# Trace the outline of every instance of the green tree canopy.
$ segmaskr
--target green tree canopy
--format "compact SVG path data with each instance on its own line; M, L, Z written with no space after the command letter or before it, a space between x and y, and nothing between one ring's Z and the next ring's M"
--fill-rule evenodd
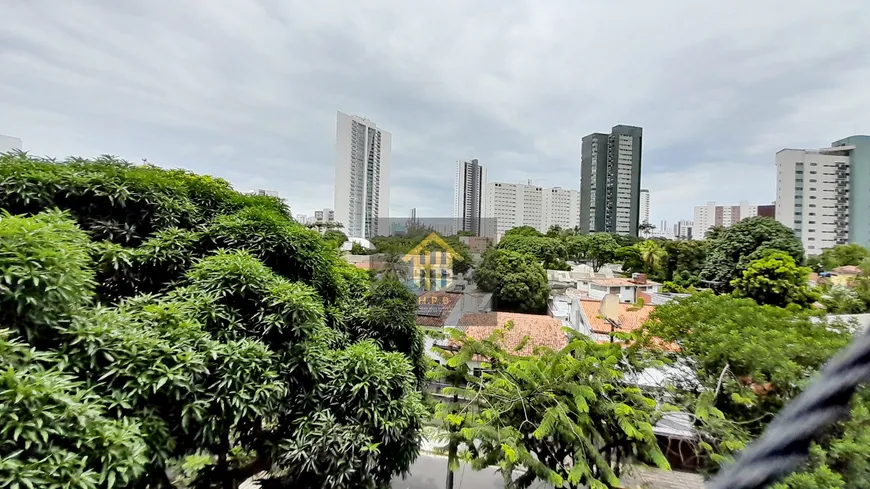
M823 250L820 259L821 264L824 269L830 271L837 267L850 265L855 266L861 265L864 260L870 258L870 250L856 243L839 245Z
M476 283L482 290L493 292L499 310L526 312L543 312L546 308L549 295L549 288L546 271L536 259L528 255L502 249L493 249L484 253L481 265L475 269L474 278Z
M798 395L812 380L817 371L852 339L852 325L816 317L809 311L793 311L778 307L758 304L748 299L703 292L657 307L639 335L642 343L654 346L663 340L677 344L680 348L664 352L670 360L695 372L697 381L689 382L677 377L668 383L677 387L675 402L696 416L696 427L702 435L701 450L711 454L714 462L722 463L728 460L725 456L759 435L780 409ZM853 400L851 420L837 424L811 451L810 461L801 470L774 487L778 489L869 488L870 484L870 445L865 443L870 437L867 391L863 391Z
M794 236L793 231L772 219L764 217L751 217L740 221L728 228L715 231L708 239L709 243L700 279L714 282L727 292L733 288L732 281L741 276L751 262L760 258L769 250L777 250L788 254L798 264L802 264L804 257L804 251L800 240Z
M664 468L670 468L658 445L652 428L659 416L656 402L628 383L625 374L626 365L639 364L639 360L633 357L635 350L614 344L599 344L584 337L576 337L559 352L540 347L533 356L519 356L502 348L500 338L513 327L509 322L503 330L496 330L490 337L476 341L455 330L455 339L462 344L461 350L448 356L448 365L456 367L479 355L488 360L483 378L460 390L466 398L476 400L482 410L466 409L445 417L460 428L468 447L466 457L477 470L496 464L505 476L505 487L527 487L536 480L546 481L556 487L580 488L620 488L619 475L627 464L648 463ZM519 476L514 469L523 469Z
M227 487L263 470L293 487L381 487L408 468L416 456L422 414L423 340L415 325L416 298L400 285L387 281L368 282L367 274L343 262L336 249L316 232L294 222L277 199L240 195L222 180L148 166L134 166L108 158L53 163L18 154L0 156L0 267L0 319L9 330L0 333L0 421L0 485L18 487L174 487L168 475L196 465L189 480L193 487Z
M510 235L503 238L499 241L497 248L513 251L520 253L527 254L543 265L545 269L569 270L566 260L567 256L567 250L561 239L543 236Z
M734 295L738 297L750 297L760 304L768 304L783 307L794 305L800 308L807 308L820 299L820 295L809 288L808 280L810 268L797 266L793 258L784 252L769 250L762 257L749 263L748 267L742 272L742 276L733 280L731 284L734 288Z
M505 232L502 239L512 236L523 236L540 237L544 235L531 226L518 226L520 227L513 228Z
M326 231L323 235L323 239L329 243L336 248L338 248L348 240L347 235L341 231L331 229Z
M586 248L586 257L591 263L592 268L597 272L605 264L612 261L616 258L616 251L620 246L616 239L610 233L593 233L586 236L587 241Z

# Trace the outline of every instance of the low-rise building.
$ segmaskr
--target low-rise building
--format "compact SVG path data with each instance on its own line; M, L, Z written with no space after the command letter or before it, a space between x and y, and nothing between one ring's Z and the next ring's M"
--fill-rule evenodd
M550 316L529 314L498 312L464 314L460 319L457 327L472 339L479 340L487 338L497 329L504 329L509 321L513 323L513 327L509 331L505 331L501 346L507 350L517 354L527 356L532 355L536 347L546 347L556 350L564 348L568 342L566 334L563 330L561 321ZM479 369L482 358L473 358L468 365L473 369ZM460 346L452 340L447 340L446 346L455 347ZM528 335L528 341L523 341ZM516 351L519 346L523 347Z
M615 325L608 321L600 312L601 300L582 296L574 297L569 313L570 328L599 341L609 341L611 332L631 332L641 327L655 309L654 305L643 305L643 306L621 303L618 318Z
M635 274L630 278L596 278L577 281L577 289L591 298L599 301L609 294L613 294L618 296L621 303L636 303L641 293L655 293L659 292L661 288L661 284L647 279L646 274Z
M483 253L493 246L493 241L491 237L473 236L460 236L459 241L467 246L468 246L470 253L477 254L481 254Z

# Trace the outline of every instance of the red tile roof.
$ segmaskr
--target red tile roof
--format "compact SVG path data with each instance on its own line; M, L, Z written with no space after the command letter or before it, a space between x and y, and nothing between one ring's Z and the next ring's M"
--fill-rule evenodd
M605 278L603 279L594 279L590 280L591 283L602 286L606 286L634 287L642 287L656 285L661 285L657 282L648 280L644 283L637 283L628 278Z
M833 269L832 272L839 275L859 275L863 272L859 267L855 266L847 265L845 266L841 266Z
M436 327L443 327L447 319L456 305L462 298L462 293L451 293L440 291L429 291L418 296L418 303L441 304L445 306L439 316L426 316L416 315L416 323L421 326Z
M490 312L488 313L473 313L462 316L459 321L459 325L469 337L478 340L484 339L491 335L496 328L503 329L508 321L513 321L513 328L505 333L503 346L508 352L512 352L528 336L529 340L517 354L525 356L532 355L535 347L544 346L557 350L564 348L567 344L567 338L562 328L561 321L550 316L500 312ZM455 344L451 339L451 344Z
M655 305L646 305L636 311L634 305L630 304L620 303L619 307L620 309L618 321L620 327L616 331L625 332L633 331L641 327L655 309ZM607 334L611 332L611 326L599 313L601 300L581 298L579 302L588 321L593 332Z

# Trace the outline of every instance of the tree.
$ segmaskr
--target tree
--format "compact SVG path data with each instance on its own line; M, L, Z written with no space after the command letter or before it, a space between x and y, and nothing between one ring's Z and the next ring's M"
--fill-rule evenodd
M648 238L651 233L655 231L656 227L656 226L647 222L642 222L638 227L638 231L646 237Z
M638 336L641 342L649 347L668 341L680 346L664 352L670 361L689 368L697 375L691 383L675 377L666 384L677 388L675 402L696 415L696 427L703 436L699 448L712 456L715 463L727 462L727 455L759 435L779 410L806 388L820 367L852 340L851 325L816 318L808 311L793 311L731 296L703 292L656 308ZM775 488L780 489L796 489L834 487L870 488L870 451L864 441L870 439L866 389L853 400L851 420L837 424L811 451L812 457L801 472L791 475Z
M591 261L592 268L596 272L605 264L615 259L615 254L619 245L612 235L607 233L593 233L588 236L586 257Z
M514 251L528 255L543 265L545 269L570 270L570 268L565 261L567 257L567 251L561 240L555 238L540 236L515 235L507 236L500 241L496 248Z
M646 264L637 247L635 246L625 246L618 248L614 254L614 260L622 264L622 271L626 273L641 273L646 271Z
M482 379L459 391L468 399L476 400L481 410L466 409L452 414L450 419L462 430L468 448L466 456L476 470L498 464L505 479L505 487L529 487L537 478L558 487L579 487L618 488L620 471L628 464L651 463L666 469L670 466L659 449L653 430L658 414L655 401L625 382L625 366L636 362L634 349L621 347L617 344L600 344L581 336L574 337L567 347L557 351L539 347L533 356L519 356L502 348L500 339L512 328L510 322L503 330L497 330L489 337L477 342L456 330L455 338L463 347L448 359L448 365L458 367L477 355L487 359ZM518 477L514 471L521 468L525 470Z
M700 279L712 282L726 291L732 290L732 281L741 276L751 262L760 258L769 250L779 250L791 256L796 264L803 263L804 251L800 240L794 235L793 231L772 219L764 217L751 217L740 221L728 228L716 231L708 238L709 244Z
M867 305L857 292L851 288L840 285L835 285L821 296L821 301L828 312L836 314L853 314L862 313L867 311Z
M384 253L381 257L382 266L381 270L384 275L400 281L408 280L409 276L409 265L405 260L405 255L395 250L391 250Z
M342 244L348 241L348 237L342 232L334 229L330 229L325 231L323 235L323 239L331 244L336 248L340 248Z
M808 280L810 269L797 266L793 258L784 252L768 250L762 258L752 261L742 273L742 277L734 279L731 284L734 288L734 294L738 297L750 297L760 304L767 304L783 307L795 305L801 308L808 308L820 298L819 294L810 290Z
M653 240L647 240L633 245L637 249L641 259L644 263L646 273L651 274L655 274L660 270L667 255L667 253L663 247L657 242Z
M424 344L415 324L416 297L396 282L370 282L366 273L344 262L335 248L317 233L293 221L279 199L238 194L222 180L181 171L131 165L106 157L95 160L76 159L60 164L17 154L0 156L0 229L0 318L11 330L0 335L0 430L7 435L0 445L0 482L23 487L173 487L168 475L184 471L191 487L231 487L261 470L294 487L381 487L408 468L417 455L423 406L420 392Z
M707 250L707 241L666 241L663 245L667 255L664 261L664 275L663 280L675 281L686 287L699 285L700 276Z
M524 312L543 312L546 308L550 290L545 269L535 259L527 255L503 249L493 249L484 253L482 263L475 271L475 283L484 291L493 292L497 306L501 310Z
M550 238L559 238L561 237L563 233L563 229L558 225L553 225L549 226L551 227L547 230L546 236Z
M540 237L544 235L531 226L518 226L520 227L513 228L505 232L505 233L502 237L502 239L512 236L523 236Z
M870 250L856 243L839 245L823 250L819 259L824 270L832 270L837 267L850 265L855 266L859 266L862 262L870 257Z

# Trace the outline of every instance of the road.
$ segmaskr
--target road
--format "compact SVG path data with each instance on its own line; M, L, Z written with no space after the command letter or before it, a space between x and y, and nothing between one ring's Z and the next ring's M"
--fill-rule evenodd
M411 473L405 481L400 477L394 478L392 482L392 489L441 489L445 487L447 468L447 459L443 457L421 454L411 468ZM454 483L454 489L504 489L503 477L493 468L486 469L481 471L475 471L464 464L455 472ZM551 486L541 484L533 484L531 489L545 489Z

